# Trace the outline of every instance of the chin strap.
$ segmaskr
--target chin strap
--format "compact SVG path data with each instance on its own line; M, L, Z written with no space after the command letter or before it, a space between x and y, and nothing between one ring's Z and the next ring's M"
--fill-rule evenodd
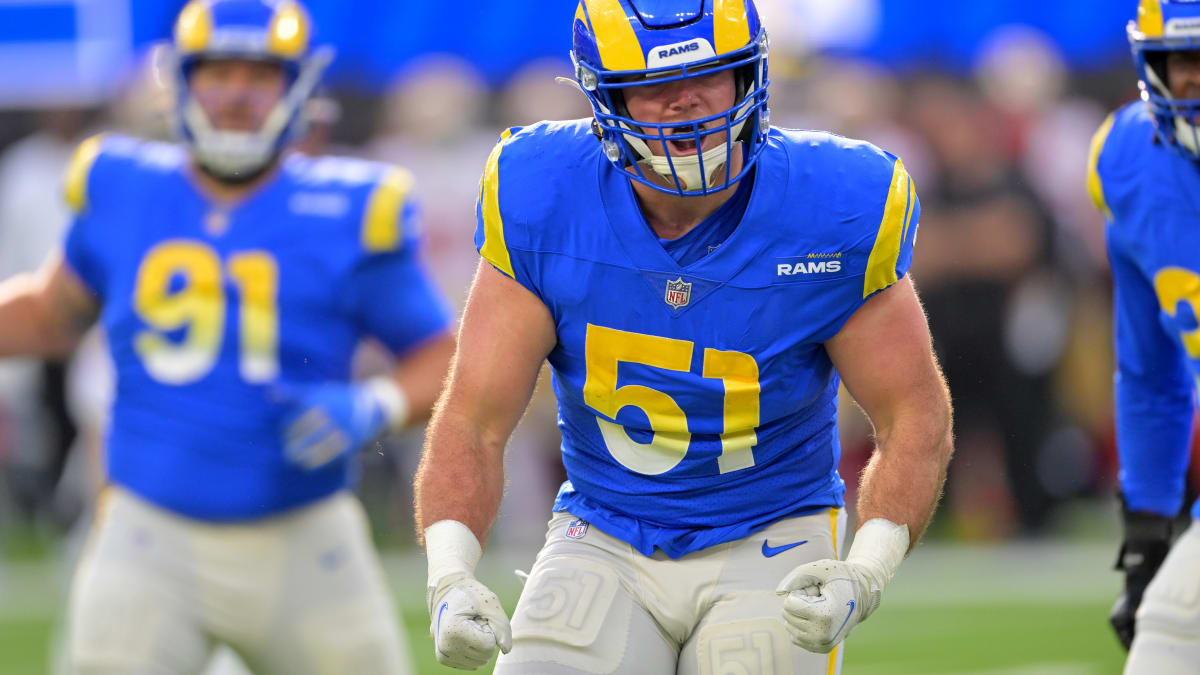
M471 576L482 555L482 547L472 531L464 524L455 520L441 520L423 530L428 564L427 589L427 603L432 613L433 594L440 580L453 575Z
M874 518L862 525L856 533L845 562L857 564L866 574L869 583L867 603L861 609L861 618L865 619L878 607L883 589L892 578L907 553L910 542L908 525L899 525L883 518Z
M726 145L722 144L699 155L693 155L678 157L674 156L670 157L655 155L639 160L639 164L673 184L675 176L684 190L704 190L715 184L714 178L718 172L723 172L727 163ZM737 141L728 153L739 152L741 143ZM707 175L701 175L701 158L705 167Z

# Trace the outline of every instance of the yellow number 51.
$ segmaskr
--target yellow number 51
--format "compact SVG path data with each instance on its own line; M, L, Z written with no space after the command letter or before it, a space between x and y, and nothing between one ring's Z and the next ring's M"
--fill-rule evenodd
M644 385L628 384L617 388L617 373L620 362L636 363L671 371L690 372L694 342L624 331L588 324L585 340L586 377L583 391L585 403L609 419L595 418L609 452L624 466L641 474L654 475L665 473L679 464L687 453L691 438L685 413L670 394ZM759 375L757 363L751 355L742 352L705 349L702 377L722 380L724 386L722 452L717 461L722 474L754 466L753 449L757 442L755 429L759 423ZM654 435L648 443L635 442L622 426L612 421L624 406L636 406L646 414Z

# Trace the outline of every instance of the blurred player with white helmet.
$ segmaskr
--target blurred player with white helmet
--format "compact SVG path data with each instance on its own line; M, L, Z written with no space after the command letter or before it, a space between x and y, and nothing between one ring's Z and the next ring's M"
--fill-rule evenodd
M1125 673L1156 675L1195 673L1200 664L1200 525L1193 523L1171 547L1173 521L1183 505L1197 381L1200 374L1200 231L1196 228L1200 180L1200 3L1193 0L1141 0L1127 31L1138 73L1141 99L1111 114L1094 136L1088 169L1087 190L1107 221L1106 240L1114 284L1116 362L1116 420L1125 536L1116 566L1125 573L1125 588L1112 611L1111 622L1120 640L1130 651ZM1200 517L1200 501L1192 507L1192 519Z
M314 44L314 28L306 10L295 0L190 0L177 19L174 36L181 146L106 135L82 143L66 175L66 198L74 216L61 253L50 258L38 273L0 281L0 356L69 352L88 325L103 326L115 367L116 393L106 444L106 489L73 586L70 607L70 669L81 674L196 673L218 643L232 647L254 672L287 674L408 673L407 650L361 506L350 492L358 471L355 453L387 431L424 418L437 395L453 349L449 315L420 265L412 177L399 168L354 159L310 157L289 150L303 132L303 110L331 55ZM353 350L366 335L377 339L398 357L395 372L359 383L349 380Z

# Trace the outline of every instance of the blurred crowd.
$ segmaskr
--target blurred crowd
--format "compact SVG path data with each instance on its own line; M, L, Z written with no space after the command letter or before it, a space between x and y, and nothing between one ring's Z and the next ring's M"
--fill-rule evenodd
M968 76L931 71L896 74L874 65L815 57L787 44L772 50L772 122L781 127L824 129L870 141L902 157L918 187L923 213L912 274L928 310L935 343L955 399L958 441L946 498L932 535L982 540L1055 534L1069 528L1062 506L1080 500L1111 501L1116 469L1112 430L1110 301L1101 220L1087 201L1084 178L1090 138L1108 111L1137 96L1132 66L1085 74L1068 72L1051 44L1034 33L1015 29L995 41ZM385 97L333 90L312 103L303 152L362 155L407 166L417 175L427 264L447 295L460 305L478 259L472 242L479 174L502 128L543 119L572 119L591 114L582 94L554 78L571 75L566 61L533 62L500 89L491 88L469 63L447 56L430 56L409 65ZM103 435L112 382L102 336L92 336L69 363L0 361L0 536L20 530L50 537L79 521L102 479ZM36 268L61 239L69 218L59 196L61 173L76 143L99 130L169 139L172 93L151 52L145 71L107 108L0 112L0 278ZM510 446L509 488L496 536L529 544L538 539L562 474L552 395L546 382ZM383 452L367 454L362 490L383 543L411 541L411 480L422 440L415 434L389 440ZM843 476L855 476L871 449L869 428L851 403L843 402ZM380 351L365 344L359 362L363 375L387 366Z

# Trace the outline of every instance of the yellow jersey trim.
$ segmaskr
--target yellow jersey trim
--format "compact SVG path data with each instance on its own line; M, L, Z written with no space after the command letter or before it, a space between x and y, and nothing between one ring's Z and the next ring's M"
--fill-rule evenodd
M1098 169L1098 162L1105 143L1115 121L1115 113L1109 115L1094 135L1091 141L1088 163L1086 183L1088 193L1096 207L1108 220L1112 220L1112 212L1105 199L1102 182Z
M1164 34L1164 25L1160 0L1141 0L1137 12L1137 21L1138 31L1146 38L1161 38Z
M915 209L916 203L915 197L916 193L915 183L910 175L908 181L909 187L909 191L907 207L907 213L905 219L904 226L901 233L901 241L907 240L910 226Z
M499 141L492 151L487 162L481 185L481 208L484 221L484 241L480 249L481 256L498 269L515 279L515 275L504 236L504 226L500 210L498 190L499 185L498 164L503 146L512 133L511 127L503 132Z
M402 242L403 234L403 208L414 181L411 172L398 167L391 167L373 190L368 200L364 216L361 239L365 249L370 252L384 252L397 250Z
M895 269L906 232L907 219L911 217L909 210L912 192L909 177L901 160L896 159L887 199L885 203L883 216L872 251L869 256L864 282L863 299L895 283L898 279Z
M587 16L590 20L603 67L609 70L637 70L646 68L645 54L631 24L631 20L618 0L585 0Z
M174 36L177 49L181 53L191 53L201 51L207 48L213 32L213 18L211 8L208 3L203 0L192 0L182 10L176 23Z
M839 512L838 508L834 507L829 510L831 536L833 551L833 559L840 560L840 553L838 547L838 542L837 521ZM840 647L839 643L829 654L827 664L827 675L837 675L838 654Z
M714 0L714 26L715 52L719 55L734 51L746 46L750 42L749 23L744 0Z
M103 134L92 137L82 142L76 150L68 164L64 180L64 198L71 210L76 213L82 213L88 206L88 183L91 169L100 152L103 139Z

